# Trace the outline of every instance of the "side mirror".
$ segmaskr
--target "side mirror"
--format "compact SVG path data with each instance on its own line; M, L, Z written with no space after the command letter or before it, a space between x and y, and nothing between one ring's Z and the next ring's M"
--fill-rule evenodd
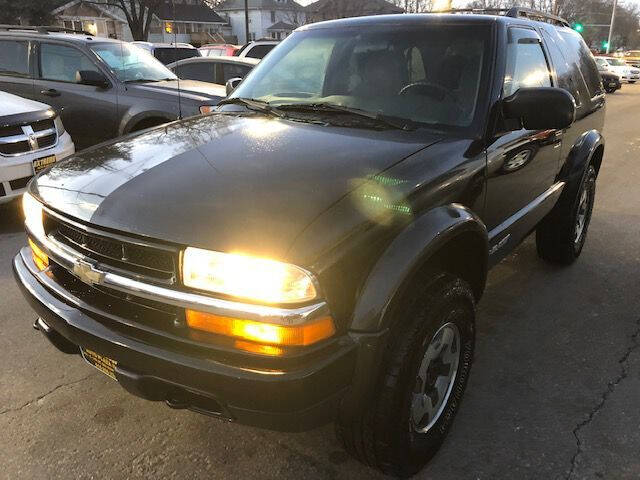
M522 88L503 100L503 110L506 119L520 120L524 128L528 130L535 130L564 129L570 126L575 120L576 109L573 97L565 90L558 88L543 87L539 88Z
M76 83L81 84L94 86L105 89L110 87L111 85L107 78L101 73L97 71L91 70L84 70L82 71L77 71L75 77Z
M231 94L239 85L242 81L244 79L237 77L229 79L226 83L226 92L227 96Z

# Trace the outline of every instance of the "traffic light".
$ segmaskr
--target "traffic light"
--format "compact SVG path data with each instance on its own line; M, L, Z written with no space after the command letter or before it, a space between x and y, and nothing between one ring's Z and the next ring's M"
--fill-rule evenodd
M603 50L607 50L609 47L609 42L607 41L602 41L602 48Z
M580 23L576 23L573 25L573 29L578 32L582 33L584 29L584 25Z

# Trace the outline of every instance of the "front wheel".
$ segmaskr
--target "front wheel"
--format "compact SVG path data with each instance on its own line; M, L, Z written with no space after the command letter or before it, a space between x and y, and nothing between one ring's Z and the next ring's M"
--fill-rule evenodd
M567 265L573 263L580 255L585 243L590 222L595 198L596 186L596 172L593 165L589 165L576 194L574 198L568 199L561 198L550 214L541 222L536 231L536 238L537 250L540 257L550 262Z
M396 311L395 327L391 330L374 399L362 409L356 417L340 414L336 424L337 434L347 450L362 462L395 476L408 477L418 472L439 449L459 408L470 370L473 356L475 311L473 293L466 282L448 275L442 275L429 285L415 290L404 306Z

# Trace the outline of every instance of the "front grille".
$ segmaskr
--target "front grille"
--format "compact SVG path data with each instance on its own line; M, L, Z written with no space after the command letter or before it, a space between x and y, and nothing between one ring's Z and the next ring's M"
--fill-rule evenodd
M62 267L54 263L51 272L58 284L75 297L87 304L101 311L129 321L133 324L146 326L155 330L168 331L173 331L176 327L184 324L184 309L125 294L105 287L91 286L82 282Z
M55 145L58 139L57 132L53 119L39 120L27 125L11 125L0 128L0 154L5 155L17 155L29 152L42 150Z
M28 176L22 178L10 181L9 183L12 190L19 190L25 188L30 180L34 177L32 176Z
M45 213L45 228L47 235L85 256L115 270L151 283L170 285L177 283L178 252L174 249L138 243L134 240L118 235L111 235L107 233L98 233L91 229L86 229L80 226L64 221L53 215Z

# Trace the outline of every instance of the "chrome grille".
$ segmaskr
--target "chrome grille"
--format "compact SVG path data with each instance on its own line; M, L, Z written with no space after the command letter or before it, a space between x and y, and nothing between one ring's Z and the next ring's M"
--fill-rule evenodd
M58 138L57 131L55 127L53 119L46 119L34 122L28 125L11 126L7 126L0 128L0 155L12 156L42 150L56 145Z
M46 212L45 217L45 230L48 236L77 252L108 267L113 271L125 273L148 282L169 285L175 284L177 280L178 253L175 249L140 243L133 239L119 235L111 235L106 232L98 232L73 222L68 222Z

